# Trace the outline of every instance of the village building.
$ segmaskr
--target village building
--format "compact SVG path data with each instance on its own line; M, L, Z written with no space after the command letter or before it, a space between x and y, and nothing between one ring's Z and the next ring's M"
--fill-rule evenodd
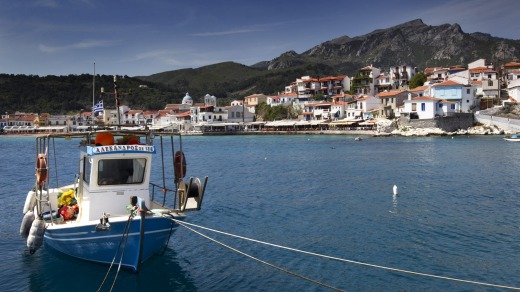
M502 67L502 74L508 85L512 82L516 80L520 79L520 62L511 62L504 64Z
M367 66L357 71L357 75L353 77L352 82L352 88L353 94L358 95L375 95L375 79L381 75L381 69L371 66Z
M420 96L411 98L412 94L410 92L408 99L404 101L404 108L402 113L407 113L411 119L432 119L438 117L447 116L455 112L454 103L449 101L433 97L427 96Z
M470 85L465 85L458 83L454 81L449 80L441 83L435 84L430 88L430 92L431 96L437 98L446 100L454 103L454 109L458 112L472 112L480 106L480 100L476 98L475 92L474 88Z
M383 117L389 118L393 118L397 116L399 112L399 108L400 108L405 104L403 103L408 97L409 91L405 91L395 90L397 91L382 92L377 95L380 101L379 110L379 115Z
M392 82L392 88L400 90L408 90L409 86L408 85L410 81L417 73L417 68L411 66L405 65L396 66L390 67L389 77Z

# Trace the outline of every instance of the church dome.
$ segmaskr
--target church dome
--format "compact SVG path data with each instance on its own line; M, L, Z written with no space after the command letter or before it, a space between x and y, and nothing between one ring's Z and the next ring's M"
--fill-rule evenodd
M182 103L182 104L186 104L193 105L193 100L191 96L189 96L188 92L187 92L185 97L183 98Z

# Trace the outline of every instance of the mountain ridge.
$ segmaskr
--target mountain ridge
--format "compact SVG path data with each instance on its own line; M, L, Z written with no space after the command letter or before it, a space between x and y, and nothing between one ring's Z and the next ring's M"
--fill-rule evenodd
M179 103L187 92L197 102L202 102L204 95L209 94L218 97L219 105L228 105L233 99L242 99L246 96L258 93L269 95L281 93L286 86L302 76L334 76L343 75L354 76L359 69L369 65L378 67L385 71L391 66L415 66L420 72L429 67L465 66L469 63L482 58L492 64L502 64L520 59L520 40L505 39L479 32L465 33L458 24L427 25L419 18L384 29L378 29L360 36L340 36L316 45L301 53L290 50L269 61L262 61L250 66L232 62L224 62L196 68L189 68L162 72L146 76L125 77L125 89L132 90L132 96L123 101L132 108L159 109L169 103ZM43 111L53 113L62 113L90 108L92 101L91 75L85 74L78 76L51 76L43 77L0 74L0 112L29 111ZM111 86L111 76L102 76L98 79L108 90ZM141 83L148 86L141 89Z

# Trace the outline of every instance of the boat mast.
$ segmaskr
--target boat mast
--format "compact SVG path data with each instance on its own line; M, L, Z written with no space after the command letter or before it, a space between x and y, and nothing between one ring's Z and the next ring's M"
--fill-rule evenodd
M94 112L93 114L95 103L95 61L94 63L94 67L93 78L92 99L92 118L94 114Z
M117 124L116 129L119 129L120 123L120 102L118 88L117 81L117 77L118 76L114 75L114 91L116 104L117 118Z

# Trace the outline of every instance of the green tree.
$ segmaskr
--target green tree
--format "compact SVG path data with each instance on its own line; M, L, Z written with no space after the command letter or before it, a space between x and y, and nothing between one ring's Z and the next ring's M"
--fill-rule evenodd
M420 72L413 76L409 83L410 90L420 86L424 85L424 84L427 79L424 73L422 72Z

